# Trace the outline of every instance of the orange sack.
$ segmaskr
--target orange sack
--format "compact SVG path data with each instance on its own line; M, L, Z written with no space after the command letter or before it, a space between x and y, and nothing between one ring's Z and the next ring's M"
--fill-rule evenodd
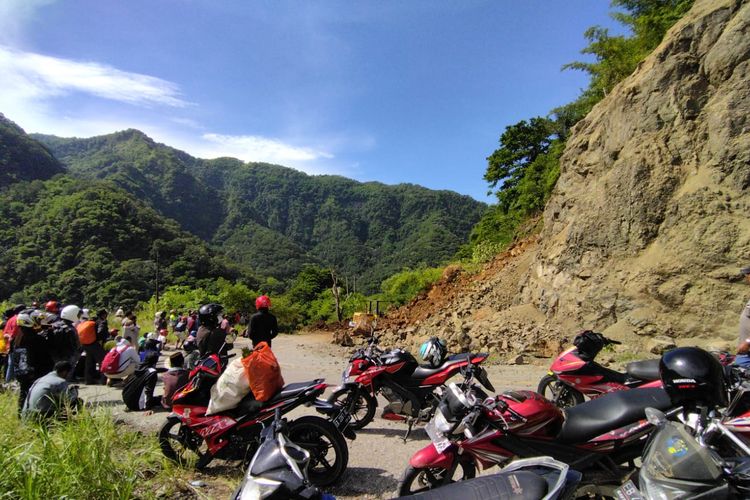
M260 342L254 348L251 354L242 359L242 361L249 384L255 399L259 401L266 401L270 399L283 387L284 383L278 362L271 349L266 342Z

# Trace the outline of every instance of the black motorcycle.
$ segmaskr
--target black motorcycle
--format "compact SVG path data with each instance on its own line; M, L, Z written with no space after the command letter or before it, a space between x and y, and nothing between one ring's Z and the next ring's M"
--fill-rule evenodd
M270 500L286 499L324 500L334 498L323 493L308 480L308 467L311 457L310 452L289 439L289 428L286 420L281 418L281 413L277 408L274 419L261 432L261 443L252 459L242 483L230 498L234 500L266 499Z

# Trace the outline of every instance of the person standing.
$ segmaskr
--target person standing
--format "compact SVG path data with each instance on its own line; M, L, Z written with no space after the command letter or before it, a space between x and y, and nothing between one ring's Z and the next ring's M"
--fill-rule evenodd
M109 340L110 333L109 330L107 316L108 318L108 311L105 309L101 309L97 311L95 323L96 325L96 336L98 341L103 344Z
M101 344L97 338L96 321L89 319L83 319L76 327L81 345L85 354L84 380L86 385L92 385L103 381L103 376L97 371L97 364L100 364L106 354Z
M225 343L226 337L226 331L220 328L222 317L223 307L218 304L205 304L200 307L198 314L198 318L200 325L197 332L196 339L197 344L201 357L211 354L220 352Z
M248 331L248 335L254 346L261 342L267 342L268 346L271 347L271 342L278 334L278 326L276 317L269 311L271 304L270 297L263 295L257 298L255 303L257 311L250 319Z
M16 322L19 330L14 338L12 356L15 375L20 385L19 398L19 414L23 407L28 392L32 385L37 379L50 372L54 366L50 351L51 351L47 337L42 334L42 317L39 311L27 309L18 314Z
M51 340L53 347L53 359L55 362L68 361L71 365L73 369L69 372L68 376L72 379L75 373L75 368L81 356L81 345L77 330L73 325L77 321L80 310L77 305L67 305L60 312L60 318L51 325Z
M132 346L136 347L138 346L140 327L137 323L137 319L133 311L128 311L125 316L122 320L122 337L127 338Z

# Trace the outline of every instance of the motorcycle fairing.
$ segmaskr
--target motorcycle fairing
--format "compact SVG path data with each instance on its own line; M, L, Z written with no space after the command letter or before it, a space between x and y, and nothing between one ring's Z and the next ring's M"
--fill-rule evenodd
M423 378L421 385L426 386L443 384L456 373L459 369L468 365L468 356L465 354L453 355L445 361L440 367L433 369L423 367L419 367L413 372L412 377L416 379ZM479 364L487 358L487 354L480 353L475 355L470 355L472 364Z
M452 444L441 453L437 451L436 447L431 443L414 454L409 461L410 465L416 468L443 468L448 469L452 466L456 457L457 448L455 444Z

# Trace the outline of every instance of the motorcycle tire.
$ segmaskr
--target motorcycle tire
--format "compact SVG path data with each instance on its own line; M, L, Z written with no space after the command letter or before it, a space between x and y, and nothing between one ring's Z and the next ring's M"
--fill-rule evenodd
M354 430L360 430L370 423L374 418L377 406L377 401L375 397L367 391L359 390L358 398L351 413L352 419L348 426ZM351 404L351 399L353 396L354 388L350 387L340 389L332 393L327 400L330 404L345 405Z
M160 430L158 435L158 439L161 450L165 457L183 466L190 465L194 465L197 469L201 469L208 465L213 457L208 452L201 449L204 444L203 438L181 422L179 418L175 417L168 417L167 420Z
M565 408L574 406L584 402L584 395L579 391L558 380L554 375L547 375L541 379L537 389L537 392L552 402L557 406L561 408Z
M460 461L452 477L445 477L447 470L443 468L415 468L410 466L406 469L399 486L399 496L405 496L425 491L458 481L471 479L476 476L476 467L472 462L466 461ZM456 476L457 472L460 476Z
M315 416L305 416L288 423L288 436L289 440L310 452L310 462L307 467L309 480L314 486L323 487L331 485L341 477L348 464L348 446L341 432L328 420ZM328 453L333 450L333 457Z

